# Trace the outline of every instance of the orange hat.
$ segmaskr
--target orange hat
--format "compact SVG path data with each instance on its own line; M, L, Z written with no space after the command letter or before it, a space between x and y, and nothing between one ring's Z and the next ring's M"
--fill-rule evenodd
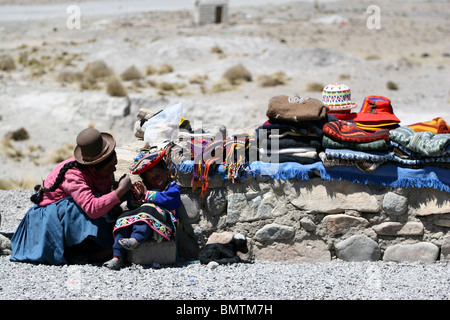
M393 112L393 109L391 105L391 101L387 98L382 96L371 95L366 97L361 108L360 112L357 113L354 119L355 122L362 121L389 121L400 122Z

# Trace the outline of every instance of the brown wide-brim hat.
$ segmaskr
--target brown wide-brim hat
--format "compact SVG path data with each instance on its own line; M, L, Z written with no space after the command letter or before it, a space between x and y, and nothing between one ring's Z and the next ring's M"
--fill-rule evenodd
M116 143L113 137L108 133L100 132L96 129L92 128L87 128L80 132L77 137L76 141L77 145L74 150L74 156L77 162L81 164L88 165L94 165L101 162L110 156L115 149Z

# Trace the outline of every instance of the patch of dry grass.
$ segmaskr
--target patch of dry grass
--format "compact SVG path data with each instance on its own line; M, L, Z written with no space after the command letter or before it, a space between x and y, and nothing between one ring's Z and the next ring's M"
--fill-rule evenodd
M285 84L288 82L288 78L284 72L276 72L276 73L269 75L263 75L258 77L258 79L260 86L265 87L272 87Z
M8 55L3 55L5 56L0 57L0 70L2 71L6 71L8 72L16 69L15 63L12 57Z
M0 179L0 190L32 190L37 184L41 184L41 181L39 181L30 177L27 177L16 180L12 179Z
M163 64L163 66L162 64L158 70L158 74L161 74L159 75L170 73L174 71L174 70L173 66L172 66L168 64Z
M244 82L245 81L252 81L252 75L241 63L230 68L223 74L223 78L227 79L230 83L234 85L238 85Z
M73 156L73 154L75 146L74 144L66 144L64 145L59 147L55 149L51 150L46 154L46 158L47 162L52 164L56 164L68 159Z
M398 85L394 82L392 81L388 81L386 85L389 90L398 90Z
M111 77L107 84L107 88L106 89L107 93L111 96L118 97L125 97L127 94L127 92L125 88L121 82L117 77L113 76L114 77Z
M122 80L124 81L128 81L141 79L143 78L143 74L134 66L131 66L125 70L121 75Z
M322 92L324 87L326 86L321 83L313 82L307 84L306 91L311 92Z

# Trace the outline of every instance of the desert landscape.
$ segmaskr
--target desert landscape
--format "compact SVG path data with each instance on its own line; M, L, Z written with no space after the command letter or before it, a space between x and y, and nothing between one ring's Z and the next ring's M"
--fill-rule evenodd
M339 82L349 86L358 110L367 95L382 95L391 99L394 111L403 126L440 117L450 123L450 1L342 1L229 1L228 19L226 23L198 25L193 21L194 1L174 1L164 7L164 1L56 1L0 0L0 189L30 189L44 178L56 163L72 155L76 133L89 126L112 133L120 146L135 142L134 126L139 108L159 110L180 102L183 106L183 116L195 126L204 124L223 125L230 131L244 130L262 124L266 119L267 104L270 98L280 94L321 99L322 89L327 84ZM79 28L71 28L71 11L66 10L73 4L80 9ZM367 9L373 5L379 8L379 28L370 28L373 12ZM234 73L226 72L237 66Z

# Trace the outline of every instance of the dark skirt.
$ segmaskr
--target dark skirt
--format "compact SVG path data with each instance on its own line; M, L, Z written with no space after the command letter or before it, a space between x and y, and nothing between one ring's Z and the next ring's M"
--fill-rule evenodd
M102 247L107 248L112 248L113 242L113 238L112 231L115 223L108 223L105 218L92 219L88 217L74 201L70 196L44 207L36 205L31 208L26 214L19 225L11 240L12 252L11 261L50 264L55 265L68 263L64 256L65 248L79 244L87 239L93 240Z

